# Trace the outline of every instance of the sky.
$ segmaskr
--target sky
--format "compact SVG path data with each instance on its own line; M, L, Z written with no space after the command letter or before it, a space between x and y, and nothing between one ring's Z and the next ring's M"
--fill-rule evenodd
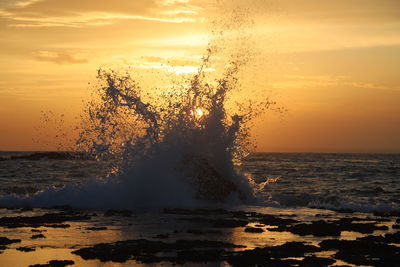
M67 125L82 109L83 101L90 94L90 85L95 79L98 68L128 68L133 72L145 75L189 75L195 71L215 29L215 21L224 22L223 30L229 27L232 14L247 16L253 23L245 28L249 37L246 45L251 46L254 52L251 61L244 72L243 91L270 96L284 112L269 111L257 120L252 131L259 151L284 152L329 152L400 153L400 0L339 0L335 1L303 0L292 1L286 0L113 0L0 0L0 150L54 150L54 144L43 141L55 131L42 125L42 111L65 115ZM55 120L53 128L61 127L64 132L68 131Z

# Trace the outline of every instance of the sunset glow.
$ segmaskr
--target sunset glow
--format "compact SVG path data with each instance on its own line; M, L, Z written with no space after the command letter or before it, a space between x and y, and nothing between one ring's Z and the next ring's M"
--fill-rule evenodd
M365 152L400 152L400 77L398 73L400 65L400 6L398 1L350 0L327 3L315 0L287 1L262 1L162 0L140 1L120 0L116 1L6 0L0 3L0 125L0 150L53 150L56 146L32 141L37 136L41 118L41 111L52 111L71 119L79 117L83 103L90 94L88 83L94 83L97 68L126 69L143 79L143 85L152 89L169 87L171 81L179 81L184 76L195 74L213 34L218 31L216 19L226 28L226 40L216 41L222 49L216 57L220 63L228 61L223 52L245 45L253 51L249 64L244 69L241 82L243 95L260 94L271 97L285 112L270 112L256 122L253 129L260 151ZM251 17L252 25L237 29L222 20L236 13ZM232 42L228 36L235 36L243 32L249 35L244 44ZM212 73L223 72L223 67L215 65L204 71ZM202 112L196 111L197 116L203 116Z

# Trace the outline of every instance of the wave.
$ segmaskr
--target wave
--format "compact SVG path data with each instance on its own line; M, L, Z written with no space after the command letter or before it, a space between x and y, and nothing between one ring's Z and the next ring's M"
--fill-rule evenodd
M250 203L256 199L256 187L250 176L240 171L236 167L248 153L248 148L251 143L248 124L256 114L260 114L272 104L268 100L256 102L244 107L243 103L235 103L238 108L235 112L227 110L227 98L238 88L238 73L246 63L246 54L234 55L225 69L221 78L211 81L207 76L207 69L214 51L209 47L208 53L203 59L197 73L171 90L167 90L159 97L153 97L128 73L99 69L98 74L98 86L92 100L87 103L77 144L78 149L98 160L110 163L109 173L105 178L78 185L68 185L61 189L48 189L29 197L7 196L0 199L0 205L5 206L25 205L32 206L45 206L66 205L82 208L128 208L152 206L189 206L216 203ZM46 154L45 156L58 156L62 154ZM35 158L44 155L34 154Z

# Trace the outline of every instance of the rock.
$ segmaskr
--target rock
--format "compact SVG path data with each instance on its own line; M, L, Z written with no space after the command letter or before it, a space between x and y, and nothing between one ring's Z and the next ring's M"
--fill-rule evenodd
M105 227L88 227L84 229L92 231L99 231L106 230L109 228Z
M218 203L223 202L235 192L241 200L245 200L248 197L245 192L234 183L228 176L224 175L214 168L208 159L200 155L186 154L182 161L187 178L188 176L187 183L194 184L193 188L196 188L196 198L207 202Z
M286 219L271 215L265 214L264 214L260 216L259 222L265 224L265 225L278 226L285 226L290 225L296 223L300 222L299 221L292 219Z
M29 267L64 267L70 265L74 265L75 262L71 260L52 260L45 264L39 264L29 265Z
M246 250L237 252L232 255L227 257L227 261L234 266L299 266L302 262L298 260L288 259L282 259L280 258L297 257L301 257L308 253L317 252L321 250L318 247L299 242L289 242L279 246L259 248L256 248L252 250Z
M71 213L48 213L40 216L24 217L25 216L8 217L4 217L0 218L0 226L9 228L26 227L32 227L34 228L42 226L48 227L59 228L66 228L70 226L66 224L59 224L66 221L76 221L89 220L90 216Z
M29 238L33 239L46 238L43 234L35 234L37 235L33 235Z
M334 222L335 223L339 226L341 231L350 231L357 232L365 234L369 234L374 232L376 230L388 230L388 226L378 226L374 223L354 223L352 222L356 219L352 218L343 218L339 220Z
M265 231L261 228L250 227L246 227L244 230L245 232L254 233L261 233Z
M19 243L22 241L19 239L10 239L6 237L0 237L0 245L4 246L7 245L14 243Z
M320 247L325 250L338 250L334 257L340 260L346 261L346 262L358 265L386 266L400 266L400 247L395 246L382 243L377 243L373 242L369 239L365 239L363 240L325 240L319 243Z
M193 229L189 229L185 232L196 235L213 234L222 234L222 232L218 230L207 230Z
M292 225L293 226L283 227L281 226L277 228L269 229L271 231L288 231L295 234L303 236L307 235L322 236L340 236L341 232L339 228L336 224L328 223L322 220L318 221L313 221L313 222L309 224L303 223Z
M16 250L24 252L31 252L36 250L35 248L29 247L20 247L16 248Z
M331 266L334 262L335 264L335 260L329 258L325 258L313 256L309 257L306 257L301 261L300 266L309 266L315 267L322 266L320 267Z
M107 243L99 244L89 247L73 251L72 253L79 255L85 260L92 259L98 259L104 262L106 261L123 262L130 260L134 260L145 263L150 263L154 262L167 261L171 262L184 261L184 259L177 256L160 256L159 253L163 254L172 252L176 252L191 258L195 257L193 253L197 253L193 251L208 250L219 251L224 248L233 248L244 247L233 244L216 241L198 240L178 240L172 243L167 243L160 241L153 241L142 239L136 240L120 241L113 243ZM214 256L220 256L214 254Z

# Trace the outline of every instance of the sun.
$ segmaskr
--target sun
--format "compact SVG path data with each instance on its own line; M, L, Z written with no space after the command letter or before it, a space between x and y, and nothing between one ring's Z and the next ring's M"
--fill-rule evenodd
M200 117L204 116L204 112L203 109L199 108L194 109L192 112L191 110L191 115L195 117L197 119L202 118Z
M197 108L195 112L197 117L202 117L204 114L203 110L201 108Z

